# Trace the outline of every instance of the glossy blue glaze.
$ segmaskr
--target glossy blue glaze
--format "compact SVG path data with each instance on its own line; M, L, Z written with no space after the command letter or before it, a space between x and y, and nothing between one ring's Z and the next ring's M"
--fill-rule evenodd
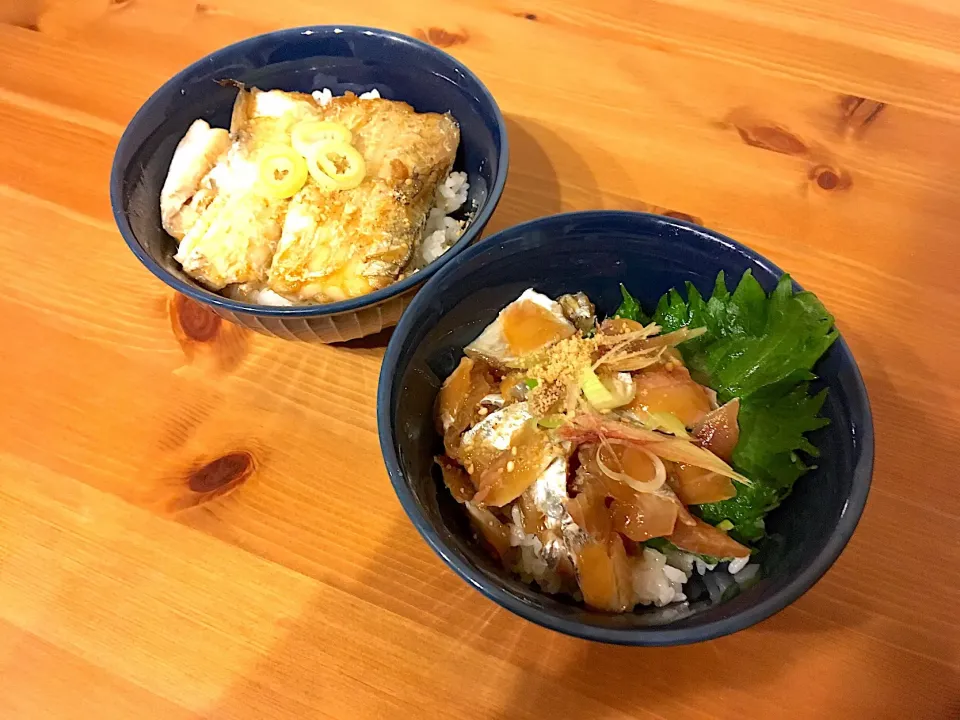
M250 38L212 53L176 75L150 97L126 128L116 151L111 174L111 201L116 222L128 246L150 271L177 291L208 305L228 319L279 337L332 342L368 335L395 323L416 288L479 236L500 199L506 179L508 160L507 135L502 115L494 99L476 76L454 58L431 46L401 34L372 28L345 26L315 26L284 30ZM404 100L421 112L451 112L461 126L461 144L454 168L468 173L470 185L468 206L476 209L474 220L453 248L424 270L389 287L359 298L329 304L288 308L266 307L231 300L204 289L184 274L173 258L177 243L161 228L158 197L176 146L193 120L201 117L214 126L228 127L236 90L215 81L229 78L258 88L308 92L327 87L336 95L350 90L358 94L375 88L387 99Z
M502 231L473 246L445 266L418 293L392 336L383 363L378 394L378 423L381 447L391 481L405 511L432 548L464 579L500 605L540 625L592 640L635 645L666 645L698 642L743 629L776 613L812 586L833 564L852 535L866 501L873 465L873 429L868 399L858 368L845 342L840 338L815 368L829 394L823 411L832 423L811 437L822 452L817 469L802 478L782 506L768 517L767 526L773 537L759 555L763 575L757 585L712 603L701 582L689 584L690 614L679 618L676 607L639 609L634 614L610 615L540 593L509 576L474 541L461 508L453 503L432 465L432 457L443 449L433 425L432 407L441 381L457 366L463 347L528 286L552 296L584 290L596 303L601 314L613 313L620 301L618 286L622 281L649 311L664 292L689 280L706 296L720 270L736 280L749 268L769 292L783 272L755 252L719 234L682 221L640 213L593 211L546 217Z

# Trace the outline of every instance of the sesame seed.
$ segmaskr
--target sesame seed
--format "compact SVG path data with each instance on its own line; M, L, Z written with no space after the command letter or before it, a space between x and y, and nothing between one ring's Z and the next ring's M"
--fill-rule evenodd
M515 464L513 460L507 462L506 468L508 472L512 472L515 468Z
M511 449L511 455L516 456L518 451L516 446L512 446Z
M485 407L480 407L478 411L479 416L484 416L488 414L488 409Z

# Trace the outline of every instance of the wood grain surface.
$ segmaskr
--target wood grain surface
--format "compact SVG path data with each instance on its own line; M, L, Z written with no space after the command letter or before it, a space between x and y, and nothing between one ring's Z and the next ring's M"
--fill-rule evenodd
M346 4L315 0L7 0L0 4L0 263L7 279L0 301L0 718L362 718L624 718L702 720L825 718L955 720L960 717L960 494L956 457L960 427L960 201L960 4L932 0L354 0ZM154 89L183 66L230 41L284 26L330 22L377 25L419 36L459 57L491 88L507 118L511 147L510 182L488 231L556 211L591 208L649 209L694 219L749 244L791 272L829 306L861 365L876 416L877 467L867 511L848 549L822 581L791 607L753 629L706 644L670 649L630 649L588 644L538 628L503 611L460 581L421 541L396 502L380 460L373 409L383 338L342 347L299 345L249 334L176 297L137 263L115 230L107 196L112 153L126 122Z

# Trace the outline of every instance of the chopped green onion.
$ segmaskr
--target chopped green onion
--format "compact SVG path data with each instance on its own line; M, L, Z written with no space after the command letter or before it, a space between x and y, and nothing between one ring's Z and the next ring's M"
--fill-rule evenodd
M643 426L649 430L657 430L662 431L683 439L691 439L682 422L672 413L660 411L654 412L638 410L635 413Z
M581 383L581 389L588 402L597 410L608 410L617 406L616 400L611 392L607 389L593 370L588 366L583 372L580 379Z
M684 439L689 439L689 436L683 423L677 416L669 412L658 411L656 412L648 413L657 425L659 429Z
M728 532L734 528L734 524L729 520L725 519L716 525L716 528L724 532Z
M536 379L532 378L528 378L524 380L524 384L527 388L532 390L537 387L539 383Z
M566 418L562 415L550 415L542 418L538 419L538 425L546 429L555 429L561 427L566 422Z

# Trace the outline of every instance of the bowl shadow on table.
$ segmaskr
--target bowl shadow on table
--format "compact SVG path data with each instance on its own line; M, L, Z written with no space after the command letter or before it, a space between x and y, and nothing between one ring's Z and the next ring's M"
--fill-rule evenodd
M334 344L334 347L361 354L365 354L369 351L383 351L388 344L396 327L388 327L372 335Z
M573 209L583 209L601 206L601 194L595 178L588 165L574 147L551 129L531 118L507 114L505 118L510 146L510 168L506 187L497 210L485 231L485 236L524 221ZM577 198L575 205L565 204L560 179L561 173L564 177L577 179L571 185Z
M791 667L795 653L790 638L783 638L783 620L774 619L739 636L696 645L670 648L633 648L598 644L564 636L524 621L486 599L444 567L423 544L415 562L397 559L419 540L409 523L399 515L372 556L379 558L354 577L330 581L362 603L371 603L387 609L387 627L396 616L396 632L365 646L362 627L355 638L356 678L370 671L370 656L397 657L397 644L407 653L419 635L405 630L412 623L441 636L439 643L424 644L418 663L427 674L435 667L437 688L426 696L435 699L477 682L478 669L486 675L484 682L499 689L495 701L480 709L463 700L451 700L451 716L511 720L528 720L562 714L569 717L591 717L616 711L626 716L655 719L706 710L714 701L705 700L733 689L757 695ZM349 708L355 716L374 711L371 698L331 701L322 669L353 666L342 645L331 654L324 630L331 622L331 607L317 601L290 624L283 639L222 696L206 717L265 716L281 718L321 716L323 707ZM393 688L359 680L383 706L418 696L417 687ZM448 650L437 655L438 644ZM377 588L390 590L386 597ZM642 668L643 682L637 680Z
M730 637L696 645L670 648L633 648L601 645L563 636L520 619L480 595L439 563L398 509L370 556L374 559L354 576L323 579L362 602L382 607L380 618L396 616L396 636L383 638L387 644L406 644L403 635L412 623L448 639L446 652L422 659L430 667L445 668L449 683L450 668L462 668L461 685L476 682L476 650L488 658L489 681L502 688L502 699L492 706L471 716L508 720L543 717L550 710L577 712L569 703L580 703L594 715L614 710L630 716L653 718L718 712L718 717L735 717L734 711L720 713L711 697L748 694L772 709L789 700L791 688L781 680L799 664L838 643L838 632L855 630L870 615L852 611L823 617L804 608L804 600L757 626ZM229 717L261 709L271 717L310 717L318 715L326 702L320 670L341 664L342 656L331 662L323 630L330 623L330 608L317 601L291 623L282 641L223 696L208 717ZM869 699L852 696L857 688L846 688L843 701L901 712L915 673L888 663L883 683L871 683ZM895 413L929 428L922 410L899 396L866 344L853 337L865 368L871 371L870 391L895 399ZM414 687L393 692L383 688L383 703L417 695ZM792 717L786 708L770 710L770 718ZM357 657L378 653L375 647L357 647ZM810 607L823 607L824 595ZM850 652L863 652L851 641ZM638 682L638 669L643 669L643 682ZM855 663L868 662L871 658L859 657ZM942 657L943 647L931 651Z
M476 682L477 651L486 656L484 671L495 675L487 680L503 690L497 703L472 716L508 720L542 717L549 711L576 713L576 702L595 714L616 710L626 715L649 718L710 712L708 698L734 691L762 698L766 689L783 698L789 691L779 681L800 660L836 641L836 631L853 627L863 619L857 612L824 620L792 607L758 626L734 636L692 646L669 648L633 648L601 645L567 637L542 629L503 610L468 586L435 557L398 508L369 555L374 558L354 575L322 578L380 614L381 621L396 628L395 635L383 638L388 656L394 654L390 645L405 645L411 623L443 636L446 652L422 658L427 666L445 668L449 683L450 668L462 668L461 685ZM332 661L323 628L329 627L331 607L317 601L292 620L283 638L222 697L208 717L230 717L263 711L263 717L314 717L329 700L321 672L347 661L339 647ZM906 692L906 678L886 677L885 688L872 688L871 693L888 696L892 703ZM384 687L382 703L416 695L416 687L392 692ZM377 642L355 648L356 658L378 654ZM313 576L310 563L299 569ZM347 699L339 706L357 709ZM638 682L638 669L644 669L643 682ZM384 481L383 492L392 492Z
M432 554L397 507L379 542L372 547L368 564L349 576L323 577L323 581L370 607L393 632L383 637L385 656L394 657L394 646L417 642L418 634L410 633L411 624L439 635L445 652L436 653L437 643L424 647L424 667L444 669L447 684L458 674L462 688L477 681L477 652L485 656L483 672L491 674L483 681L502 689L496 704L462 716L517 720L548 716L555 710L569 716L693 717L701 714L724 718L743 717L742 703L754 704L772 719L803 717L789 702L798 685L790 675L807 671L819 655L852 666L874 665L872 682L838 686L837 707L872 708L872 718L900 717L915 698L916 669L904 666L915 659L909 651L879 664L862 643L865 637L877 637L866 625L873 614L857 598L837 601L842 610L833 613L828 589L821 587L765 622L733 636L691 646L667 648L633 648L602 645L567 637L538 627L503 610L464 583ZM222 696L206 717L323 717L325 705L357 711L362 699L331 701L322 673L351 665L347 652L357 659L356 673L369 671L370 657L379 655L379 639L349 652L340 647L331 655L324 629L330 625L331 607L317 600L291 621L282 640ZM865 339L847 332L866 373L870 393L887 401L879 408L917 427L935 428L921 406L900 395ZM372 686L379 703L406 702L417 695L417 687L379 689L375 681L355 680L369 690ZM940 705L937 714L917 717L955 717L957 697L925 698ZM933 657L950 657L950 639L946 638L928 650ZM900 644L887 625L879 642ZM837 656L836 644L848 647L852 656ZM943 449L946 440L938 436L928 441ZM309 562L300 571L314 575Z

